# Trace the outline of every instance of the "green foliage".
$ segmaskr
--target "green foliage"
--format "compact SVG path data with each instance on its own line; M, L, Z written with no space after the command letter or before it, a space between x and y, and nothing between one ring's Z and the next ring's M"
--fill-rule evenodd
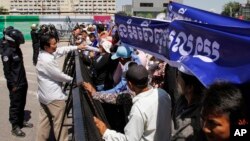
M141 13L137 13L136 16L139 17L147 18L151 19L155 17L154 16L153 13L149 12L139 12Z
M135 15L138 17L145 17L145 15L143 13L139 13Z
M117 14L125 16L129 16L126 12L122 11L120 11L115 14Z
M131 13L128 13L123 11L119 11L115 14L117 14L125 16L132 16Z
M221 14L226 16L235 17L239 14L241 5L239 2L228 2L230 3L225 4L223 10Z
M145 16L145 17L150 19L154 17L153 16L152 13L147 13Z

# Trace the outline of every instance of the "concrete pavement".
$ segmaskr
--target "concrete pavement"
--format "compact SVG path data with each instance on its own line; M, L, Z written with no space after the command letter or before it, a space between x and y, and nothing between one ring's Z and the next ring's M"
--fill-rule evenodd
M8 119L9 117L9 106L10 102L9 97L9 92L6 85L6 81L4 76L3 69L2 61L0 61L0 141L35 141L35 139L37 128L38 123L39 107L39 103L36 95L37 87L37 78L35 68L33 65L32 60L33 51L31 42L26 42L25 44L21 45L21 48L23 53L25 69L26 69L26 73L28 81L28 89L26 107L25 106L26 113L25 118L30 122L34 124L34 127L30 129L31 128L23 128L23 130L26 134L26 137L22 138L14 137L16 136L11 135L11 126ZM64 58L62 58L58 60L60 65L62 66ZM57 46L66 45L68 44L64 42L65 43L61 43Z

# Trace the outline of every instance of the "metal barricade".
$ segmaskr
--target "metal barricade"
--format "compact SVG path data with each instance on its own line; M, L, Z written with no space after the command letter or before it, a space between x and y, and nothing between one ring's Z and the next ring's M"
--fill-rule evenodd
M70 94L68 94L68 99L69 100L67 100L65 112L64 111L65 118L69 118L68 114L69 114L71 110L72 116L72 124L66 124L68 125L62 123L62 127L65 126L71 126L73 131L72 132L72 140L75 141L101 141L102 139L100 134L94 123L93 116L95 116L101 119L109 126L105 115L101 105L99 101L96 101L92 99L81 86L76 88L76 84L78 84L84 81L86 82L90 82L91 84L91 78L88 71L87 66L82 63L81 58L82 53L77 51L73 52L75 53L69 53L66 58L64 64L63 71L67 74L73 77L74 77L74 81L70 84L66 83L67 84L63 84L63 90ZM60 140L60 133L57 139L58 140Z

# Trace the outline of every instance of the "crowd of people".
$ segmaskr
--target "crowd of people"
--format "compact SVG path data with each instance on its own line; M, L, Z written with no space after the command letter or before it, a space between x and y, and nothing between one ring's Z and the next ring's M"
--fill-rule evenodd
M169 75L165 68L170 66L163 61L156 58L140 50L124 45L120 42L118 33L113 26L108 28L102 24L91 25L83 24L76 25L72 32L69 42L69 46L63 47L57 47L59 39L55 26L51 25L41 25L39 29L37 24L31 25L31 32L33 51L33 63L37 70L38 89L37 93L40 106L38 129L36 141L45 141L49 139L50 130L52 129L57 141L64 141L68 140L68 132L66 127L60 127L63 117L67 96L61 86L61 82L72 82L73 78L64 73L58 66L56 59L65 55L74 50L80 50L82 62L87 66L88 71L93 83L83 82L78 86L86 91L92 98L101 102L116 105L127 103L131 104L131 108L126 116L127 116L126 124L121 127L125 130L120 130L111 124L110 128L99 118L93 117L96 126L104 140L109 141L221 141L226 141L232 138L232 129L236 126L245 125L249 125L249 112L247 109L245 96L247 91L243 90L239 85L235 85L228 82L216 82L207 88L192 74L187 74L175 68L175 72ZM28 86L23 63L23 59L21 50L19 46L24 43L24 38L21 32L13 27L7 27L4 31L4 35L0 42L1 56L3 63L4 73L9 91L10 99L9 119L12 126L12 134L18 137L24 137L25 135L21 128L26 127L32 127L33 125L24 120L24 111ZM174 93L165 87L171 84L165 84L168 76L175 80L174 87L178 95L178 99L173 98ZM116 119L112 118L107 120L116 123ZM121 98L120 95L126 95Z

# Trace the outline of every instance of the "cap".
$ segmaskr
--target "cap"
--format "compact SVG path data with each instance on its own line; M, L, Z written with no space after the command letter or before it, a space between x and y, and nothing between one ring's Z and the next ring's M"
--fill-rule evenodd
M123 46L119 46L115 54L112 55L111 59L114 60L118 58L127 58L131 57L132 52L130 48L128 47Z
M37 24L32 24L31 27L31 29L37 29Z
M87 28L93 28L93 25L91 24L87 26L89 27Z
M100 43L100 44L104 49L107 53L110 53L110 48L112 47L112 43L106 40L102 40Z
M88 25L87 29L89 30L92 29L90 30L95 30L96 26L91 24L89 25Z
M149 74L147 70L144 66L140 65L132 65L132 66L128 68L128 70L125 75L125 78L137 87L142 88L146 87L148 83L149 79L148 76Z

